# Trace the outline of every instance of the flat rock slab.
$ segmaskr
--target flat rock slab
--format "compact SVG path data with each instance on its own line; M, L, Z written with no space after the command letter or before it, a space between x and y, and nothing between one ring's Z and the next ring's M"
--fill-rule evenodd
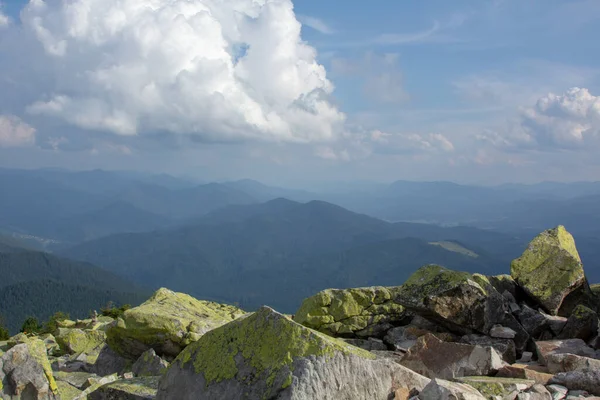
M570 390L584 390L596 396L600 396L600 370L596 369L587 369L589 370L573 371L556 374L551 383L558 384L566 387Z
M465 377L457 378L456 381L469 385L476 389L483 395L489 398L496 396L504 396L514 392L519 392L527 390L537 383L533 380L499 377L484 377L478 376L476 377Z
M506 366L500 369L496 375L496 377L500 377L520 379L531 380L538 384L546 385L550 382L553 377L553 375L546 372L533 369L529 366L516 364L511 366Z
M566 340L540 341L536 341L535 344L538 360L544 365L546 364L546 357L550 354L557 354L568 353L586 357L595 358L595 351L590 347L581 339L568 339Z
M550 373L554 374L562 372L566 372L589 369L596 369L600 370L600 360L587 357L579 356L572 354L560 353L558 354L550 354L546 356L546 363Z
M115 381L102 386L87 396L89 400L112 400L116 399L121 400L150 400L155 398L159 381L159 377L141 377Z

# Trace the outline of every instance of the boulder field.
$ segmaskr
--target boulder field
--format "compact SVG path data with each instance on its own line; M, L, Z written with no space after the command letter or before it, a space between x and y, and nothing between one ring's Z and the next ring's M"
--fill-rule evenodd
M324 290L304 300L294 316L284 315L266 306L250 313L233 306L200 300L162 288L142 305L125 311L121 318L97 317L87 320L59 321L56 331L42 336L19 334L0 344L0 400L26 399L47 400L95 399L100 400L130 399L223 400L248 399L290 400L491 399L495 400L600 398L600 338L599 334L600 286L588 284L573 237L561 226L539 234L510 266L510 275L489 276L449 270L439 265L424 265L400 286Z

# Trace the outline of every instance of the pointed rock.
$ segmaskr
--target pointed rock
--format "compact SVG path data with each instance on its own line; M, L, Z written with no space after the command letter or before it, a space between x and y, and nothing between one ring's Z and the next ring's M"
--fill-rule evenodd
M572 235L561 225L556 228L545 231L532 240L522 255L511 263L511 275L522 289L552 315L556 315L565 297L579 287L584 284L585 280L583 266Z
M177 357L161 380L156 399L161 400L171 399L188 400L203 398L214 400L275 398L279 400L304 399L388 399L396 389L403 388L422 390L430 380L386 359L376 359L373 354L307 328L266 307L262 307L259 311L249 316L241 318L207 333L198 341L190 345Z
M132 371L136 377L150 376L159 376L163 374L169 366L168 362L164 360L155 353L154 349L150 349L143 353L140 357L132 366Z
M184 347L200 338L203 334L232 320L245 313L237 307L206 301L198 300L186 294L178 293L163 288L155 292L153 296L140 306L125 311L123 318L114 322L107 330L108 343L112 349L123 356L135 360L143 353L150 348L154 348L159 355L165 355L175 357Z
M418 397L421 400L483 400L487 398L472 387L466 384L456 382L452 382L441 379L433 379L421 392Z

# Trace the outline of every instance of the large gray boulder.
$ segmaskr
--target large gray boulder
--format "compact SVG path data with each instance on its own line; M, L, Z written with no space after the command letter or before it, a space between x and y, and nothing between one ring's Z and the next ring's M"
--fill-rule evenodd
M387 359L376 359L373 354L303 326L267 307L263 307L250 316L239 319L207 333L198 341L187 347L175 360L160 382L156 400L175 399L183 400L202 399L221 400L238 399L276 399L280 400L337 399L387 399L399 387L422 390L430 380Z
M150 349L143 353L140 357L132 366L132 371L136 377L150 376L159 376L163 374L169 366L168 362L160 357L155 353L154 349Z
M582 263L572 235L562 226L543 232L531 241L528 247L520 257L511 263L511 275L519 285L528 295L534 299L547 311L553 315L557 314L563 301L567 295L583 285L586 282Z
M564 327L557 338L562 339L578 338L587 341L595 337L598 332L599 321L597 313L584 305L578 305L569 317Z
M573 371L556 374L552 381L552 383L561 385L566 387L570 390L583 390L600 397L600 369L587 369L583 370Z
M491 284L485 276L450 270L436 265L427 265L418 270L401 286L395 301L414 312L441 324L453 331L463 334L478 332L488 334L491 328L496 324L503 324L507 310L506 300Z
M51 366L47 358L46 349L44 342L38 339L30 339L24 338L25 343L17 344L0 357L0 399L7 400L29 399L44 400L60 400L58 387L53 377Z
M412 347L402 360L401 364L414 371L429 378L453 379L458 377L491 375L506 365L498 351L490 346L482 346L448 342L444 342L432 334L427 334L417 340L416 345Z
M559 353L557 354L550 354L545 357L546 366L547 366L550 373L554 374L562 372L590 369L600 369L600 360L592 358L566 353Z

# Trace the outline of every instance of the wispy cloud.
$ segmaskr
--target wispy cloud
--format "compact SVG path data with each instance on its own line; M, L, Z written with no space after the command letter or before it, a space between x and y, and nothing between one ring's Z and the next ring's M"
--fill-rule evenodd
M326 34L331 34L335 33L335 30L322 20L318 18L310 16L304 15L297 15L298 20L303 24L321 33Z

